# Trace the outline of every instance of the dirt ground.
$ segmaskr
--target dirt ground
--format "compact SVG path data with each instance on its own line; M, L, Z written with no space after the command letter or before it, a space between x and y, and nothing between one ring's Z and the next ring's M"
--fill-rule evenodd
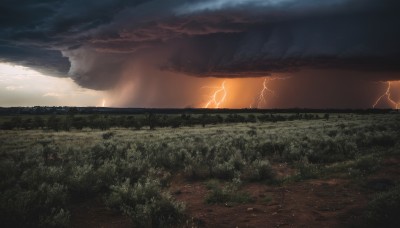
M372 195L386 185L400 180L400 158L390 158L383 161L382 168L376 173L370 176L360 184L353 179L340 179L336 178L328 179L309 180L291 183L280 186L268 185L257 183L249 183L244 186L243 190L249 192L255 201L248 204L205 204L205 198L209 191L203 181L190 182L179 176L173 179L170 190L177 200L182 201L186 204L186 211L191 220L190 224L195 224L200 227L363 227L361 217ZM133 227L132 222L127 218L110 211L101 204L101 200L93 200L76 206L72 209L72 227ZM294 173L283 164L275 167L278 176L282 177ZM266 198L271 199L266 202Z

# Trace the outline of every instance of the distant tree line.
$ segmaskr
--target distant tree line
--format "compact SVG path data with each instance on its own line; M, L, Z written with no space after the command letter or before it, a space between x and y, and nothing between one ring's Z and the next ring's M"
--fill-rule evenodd
M301 113L287 115L277 114L263 114L259 115L249 114L228 114L225 117L219 114L213 115L209 114L195 115L188 114L174 115L167 115L148 113L144 115L101 115L97 114L89 115L83 115L77 116L73 114L64 115L36 116L31 116L23 118L20 116L15 116L0 125L2 130L23 129L29 130L34 129L42 129L58 131L68 131L72 129L82 130L83 128L87 128L103 130L107 130L113 127L125 128L138 130L145 128L153 129L166 127L177 128L185 126L190 126L200 125L204 127L207 125L213 125L225 123L244 123L269 122L322 119L329 119L329 114L325 114L322 118L317 114L299 114Z
M197 114L235 114L233 113L251 114L255 113L260 114L270 113L274 114L281 113L293 114L300 113L316 113L320 114L329 113L338 113L369 114L379 114L398 113L400 110L386 109L313 109L299 108L277 109L205 109L187 108L183 109L175 108L166 109L162 108L159 109L155 108L151 109L145 108L122 108L100 107L85 107L51 106L37 106L33 107L0 107L0 115L16 115L20 114L29 115L49 115L53 114L62 115L73 112L80 115L97 114L120 115L135 115L147 113L161 114L169 114L167 115L184 113Z

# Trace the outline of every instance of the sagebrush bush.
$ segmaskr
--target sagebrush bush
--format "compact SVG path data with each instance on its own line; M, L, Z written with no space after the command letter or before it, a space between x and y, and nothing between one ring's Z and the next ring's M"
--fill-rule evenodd
M229 162L226 162L218 164L212 168L213 175L218 178L221 179L232 179L234 175L235 171L235 168L233 164L228 161Z
M119 176L117 172L118 167L117 165L118 163L114 160L106 160L96 171L94 175L96 176L96 186L100 189L106 189L110 186L115 183L115 180L118 180Z
M43 183L37 188L33 188L28 190L19 188L15 188L12 190L8 190L0 193L0 211L2 218L2 225L6 227L20 226L21 227L31 226L58 227L64 227L68 225L69 219L69 211L65 209L68 196L67 194L66 187L58 183L52 184Z
M190 178L193 179L205 179L211 177L211 172L209 166L209 164L205 163L198 163L194 162L185 165L184 172L185 176Z
M243 176L244 179L252 181L257 181L271 179L274 177L274 173L269 161L265 160L259 160L257 159L247 166L244 171Z
M113 132L107 132L102 134L102 138L106 140L112 138L113 137L115 133Z
M358 152L358 148L356 144L344 138L337 138L333 139L317 140L310 142L311 153L305 153L309 161L313 163L330 163L348 160L354 158Z
M358 158L354 161L354 165L353 166L349 168L349 174L355 176L365 176L370 174L374 172L379 169L380 165L380 159L375 156L374 156L368 155L370 156L366 156L359 158Z
M182 221L184 217L184 208L183 204L177 202L167 193L162 190L159 181L152 179L148 179L142 180L132 186L128 178L122 184L112 186L110 195L106 199L106 203L112 208L120 210L125 214L132 218L132 221L139 227L168 227L173 226Z
M296 177L294 177L301 180L317 178L321 176L323 171L320 165L309 164L308 162L300 162L297 164L298 172L298 173Z
M70 212L62 208L60 209L56 208L52 208L50 213L47 215L43 217L41 217L39 224L43 227L67 227L69 226L70 218Z
M400 210L400 186L397 186L392 189L386 192L380 193L372 200L369 202L367 210L365 216L368 222L375 227L400 227L400 216L399 218Z
M238 177L238 173L236 173L235 176L230 183L228 183L223 187L221 187L219 183L214 181L210 182L207 182L207 187L210 191L206 197L205 202L209 204L213 204L226 203L224 204L233 203L240 203L238 204L253 202L254 200L249 193L240 190L241 185L242 183L239 176Z
M96 173L92 165L86 164L81 166L75 166L73 170L72 168L71 174L68 178L68 183L71 191L77 196L81 197L96 193L98 190L97 178Z
M269 140L262 143L260 143L260 145L258 149L260 152L262 156L272 156L276 155L281 156L283 151L285 150L287 144L283 142L281 142L271 141Z

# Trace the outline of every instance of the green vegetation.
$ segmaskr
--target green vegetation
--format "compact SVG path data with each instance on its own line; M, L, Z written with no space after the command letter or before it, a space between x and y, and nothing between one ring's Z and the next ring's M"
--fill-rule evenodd
M321 119L311 114L303 115L229 115L224 117L217 115L200 115L196 116L178 115L165 117L150 115L140 117L128 116L50 116L46 118L35 118L22 120L19 116L3 122L3 129L0 135L0 205L1 223L5 227L39 226L44 227L60 227L69 226L72 204L92 198L100 199L112 210L130 217L138 227L164 227L175 226L187 219L184 205L169 195L170 180L178 174L191 181L206 180L209 191L204 201L209 204L228 203L247 203L255 200L241 186L247 182L278 183L338 175L348 178L364 178L381 168L380 161L383 156L397 154L400 150L400 116L396 114L376 115L343 115L330 114ZM394 193L384 193L370 204L376 221L384 217L379 208L391 208L398 211L399 201L393 200L393 204L387 204L387 199L396 199L399 190ZM297 172L283 180L278 180L273 165L284 163ZM19 125L20 121L32 124ZM271 201L269 196L264 202Z
M103 130L107 130L114 127L121 128L125 128L139 130L145 127L152 130L159 128L169 127L176 128L187 126L200 126L213 125L225 123L254 123L258 121L263 122L270 122L320 119L319 115L305 114L265 114L256 116L252 114L247 115L231 114L223 116L219 114L214 115L208 114L197 115L183 114L179 115L175 114L161 114L147 113L143 115L139 114L135 115L101 115L97 114L89 115L76 115L72 112L68 114L50 115L37 115L33 116L25 115L20 115L9 117L6 116L0 119L0 129L4 130L21 129L29 130L36 129L43 129L57 131L69 131L73 129L81 130L87 128Z
M206 183L207 188L212 191L206 196L205 202L209 204L223 203L226 205L231 205L231 203L249 203L255 201L251 197L249 193L240 190L242 183L238 175L229 183L222 187L220 183L216 180L212 180Z
M369 204L366 213L366 218L368 223L369 221L371 226L380 227L400 227L400 221L399 217L400 211L400 187L399 185L389 190L389 191L377 194L373 200Z
M132 186L129 179L126 179L125 182L111 186L111 193L106 197L105 201L107 205L120 211L132 218L133 222L139 227L167 227L175 225L175 224L183 221L183 216L184 206L180 203L176 202L170 195L162 191L159 181L148 178L147 179L139 181Z

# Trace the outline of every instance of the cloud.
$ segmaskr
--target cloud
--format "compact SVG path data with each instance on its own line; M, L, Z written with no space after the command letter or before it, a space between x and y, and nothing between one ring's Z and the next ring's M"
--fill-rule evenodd
M51 106L70 105L74 105L83 106L92 105L92 106L100 104L102 98L107 95L105 92L95 91L80 87L69 78L52 77L41 74L28 68L10 64L0 63L0 106L24 106L47 105Z
M238 77L263 76L281 72L295 72L305 69L343 69L361 72L380 72L367 78L373 80L400 79L400 29L400 2L393 0L331 0L327 1L313 0L138 0L95 0L81 1L75 0L63 1L59 0L19 1L4 0L0 9L0 61L15 63L33 68L48 75L71 78L84 87L103 90L113 88L126 76L125 70L141 64L141 77L157 70L180 73L202 77ZM362 73L356 73L355 77L367 77Z
M23 86L6 86L5 89L11 91L20 90L24 88Z

